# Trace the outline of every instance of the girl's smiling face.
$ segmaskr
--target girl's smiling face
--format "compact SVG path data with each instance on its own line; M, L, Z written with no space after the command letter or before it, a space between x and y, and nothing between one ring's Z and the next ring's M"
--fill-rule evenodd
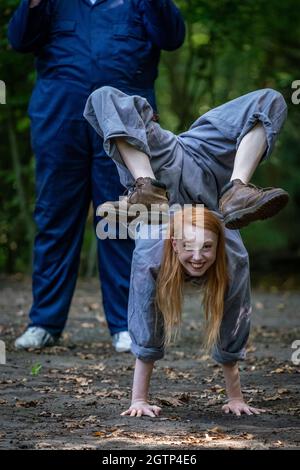
M209 230L199 228L195 226L184 224L184 235L182 239L171 238L172 245L174 250L177 254L178 258L186 273L194 277L199 277L203 276L216 259L216 255L218 240L218 236L213 232Z

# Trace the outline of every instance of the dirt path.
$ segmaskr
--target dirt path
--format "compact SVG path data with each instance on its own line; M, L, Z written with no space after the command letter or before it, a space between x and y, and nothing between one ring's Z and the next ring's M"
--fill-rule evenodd
M190 292L186 301L182 338L168 352L164 360L158 362L153 378L152 399L163 407L163 413L159 419L146 418L136 419L118 416L129 404L134 359L132 354L114 354L101 309L97 282L79 283L73 303L70 318L60 345L41 352L17 353L13 347L13 338L23 330L31 300L30 281L2 280L0 293L1 311L0 339L6 342L8 364L0 366L0 449L181 449L226 448L239 449L300 448L300 436L299 365L293 365L291 344L300 337L300 292L253 292L253 325L247 361L241 365L242 384L245 396L255 404L268 410L265 415L235 417L222 414L221 407L224 400L224 387L220 368L199 349L200 332L197 309L197 293Z

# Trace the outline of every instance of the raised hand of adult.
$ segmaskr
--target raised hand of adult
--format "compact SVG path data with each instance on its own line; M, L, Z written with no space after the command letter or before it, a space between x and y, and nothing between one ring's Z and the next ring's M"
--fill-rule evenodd
M43 0L30 0L30 2L29 7L32 8L33 8L39 5Z

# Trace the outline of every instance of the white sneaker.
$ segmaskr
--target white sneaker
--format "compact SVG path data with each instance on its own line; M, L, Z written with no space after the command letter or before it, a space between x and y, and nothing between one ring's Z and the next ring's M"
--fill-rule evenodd
M15 344L16 349L40 349L47 346L53 346L58 341L51 334L41 327L29 327L20 337L16 339Z
M116 352L130 352L131 350L131 344L132 342L129 334L128 331L124 331L117 333L112 336L112 343L115 348Z

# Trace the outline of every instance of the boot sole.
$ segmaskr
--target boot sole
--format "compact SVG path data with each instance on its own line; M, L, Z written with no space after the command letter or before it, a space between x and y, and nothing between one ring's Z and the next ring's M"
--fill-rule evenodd
M274 216L285 207L289 200L289 196L287 192L282 191L270 199L263 203L258 202L255 206L237 211L234 212L225 217L224 220L225 226L229 229L240 229L257 220L263 220Z

